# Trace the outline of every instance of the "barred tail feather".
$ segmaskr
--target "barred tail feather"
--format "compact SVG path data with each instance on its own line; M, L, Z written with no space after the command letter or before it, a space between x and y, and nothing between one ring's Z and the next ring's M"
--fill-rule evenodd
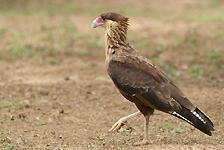
M211 136L211 131L215 131L214 126L210 119L197 108L195 110L191 111L188 109L182 106L182 109L179 111L175 111L172 113L171 114L187 122L204 133Z

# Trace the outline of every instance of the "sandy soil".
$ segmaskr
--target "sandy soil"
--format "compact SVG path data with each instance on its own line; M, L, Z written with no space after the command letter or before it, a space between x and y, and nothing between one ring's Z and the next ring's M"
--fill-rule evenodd
M43 52L44 60L51 60L56 57L57 62L40 61L30 57L26 59L18 58L8 61L1 57L0 64L0 148L3 149L134 149L138 150L143 149L188 149L193 150L200 149L207 150L211 149L220 150L224 148L224 113L223 109L224 105L224 87L223 72L219 67L222 61L207 63L205 53L209 52L214 46L212 42L204 44L204 40L211 38L218 41L215 46L219 48L223 52L222 43L220 39L224 38L223 34L220 34L221 37L215 39L214 31L221 31L224 26L220 23L209 23L193 21L166 21L173 17L163 17L160 21L156 17L136 15L130 16L130 40L141 54L153 59L154 62L160 66L170 75L172 80L176 83L195 105L208 115L215 125L216 130L211 137L207 136L184 122L178 119L158 111L150 118L149 137L151 144L144 146L134 147L134 142L143 140L144 130L144 120L143 116L137 117L129 121L133 129L131 133L127 131L124 126L118 133L108 134L110 127L120 118L137 111L137 108L131 103L122 97L111 81L106 72L104 60L104 48L102 44L98 47L85 46L78 44L72 45L75 50L79 49L90 50L90 55L63 55L55 53L51 54ZM54 24L64 22L63 17L67 16L67 20L76 25L77 33L88 34L88 37L94 37L96 42L103 41L104 32L103 29L91 29L90 24L97 16L74 14L71 13L54 17L50 14L42 18L22 17L9 17L1 16L0 21L1 28L10 32L4 38L10 39L10 33L12 36L14 31L24 32L28 35L51 34L53 37L53 32L49 33L39 33L40 25L46 25L50 22ZM195 6L209 6L208 2L180 1L182 2L172 0L170 4L164 5L162 1L152 2L147 2L148 7L155 10L163 8L162 12L171 12L177 14L177 12L185 10L186 7ZM203 74L189 74L189 69L192 64L196 64L200 68L206 70L209 65L214 69ZM157 41L161 41L172 42L162 52L155 50ZM104 6L105 2L89 1L81 6L89 8L95 3L100 8ZM27 44L35 44L37 36L32 39L24 35L25 39L17 39L22 43ZM58 52L61 47L60 43L50 42L50 46ZM142 8L146 7L143 3L139 3L132 1L129 6ZM177 47L173 41L173 37L186 42L179 45ZM199 37L188 31L194 27L201 28L196 31ZM6 46L6 42L2 35L1 39L4 44L0 45L3 50ZM211 7L210 11L200 10L208 14L214 10ZM118 3L122 5L128 4L126 1ZM180 53L179 49L188 50ZM58 0L58 5L64 3ZM200 47L205 48L206 51L202 51ZM171 72L182 74L180 76ZM167 69L167 64L172 70ZM192 55L198 55L197 59ZM0 55L5 56L3 51ZM143 45L138 45L138 43L143 43ZM116 4L111 3L112 7ZM55 34L59 33L55 30ZM192 42L197 41L193 45ZM37 23L41 20L40 24Z

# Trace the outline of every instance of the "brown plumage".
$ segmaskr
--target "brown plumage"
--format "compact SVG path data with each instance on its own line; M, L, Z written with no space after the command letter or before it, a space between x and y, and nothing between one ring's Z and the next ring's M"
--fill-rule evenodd
M149 118L153 113L154 109L156 109L170 114L183 120L192 125L198 129L206 134L211 135L211 131L214 131L214 127L213 124L208 117L204 114L195 106L191 102L185 95L166 75L163 71L151 61L144 57L139 55L129 44L126 38L129 24L128 22L128 18L121 15L113 12L111 12L102 14L92 22L92 27L102 26L106 29L105 38L105 43L107 70L109 75L120 92L125 98L134 103L140 111L120 119L109 131L110 132L117 131L122 125L127 124L127 120L142 113L144 115L146 127L145 128L145 136L144 141L135 145L148 144L148 122Z

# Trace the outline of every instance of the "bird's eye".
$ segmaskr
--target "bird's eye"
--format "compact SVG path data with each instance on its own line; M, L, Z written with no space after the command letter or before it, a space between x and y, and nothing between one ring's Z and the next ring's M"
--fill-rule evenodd
M103 21L105 21L105 17L102 17Z

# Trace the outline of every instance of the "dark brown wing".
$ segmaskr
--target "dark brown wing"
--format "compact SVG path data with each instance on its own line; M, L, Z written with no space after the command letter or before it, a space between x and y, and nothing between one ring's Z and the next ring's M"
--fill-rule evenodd
M109 61L108 68L108 72L114 83L117 87L123 96L129 100L135 103L137 107L140 105L157 109L166 112L179 118L185 121L194 126L203 132L211 136L211 131L214 131L214 126L210 119L191 103L188 99L178 87L173 83L169 79L161 69L157 67L149 60L140 56L116 56L111 60Z
M177 86L172 83L162 70L154 65L147 59L140 56L117 56L109 61L108 72L115 84L122 94L126 97L133 97L128 100L135 102L141 103L143 105L157 109L166 112L168 112L181 109L181 105L191 110L193 110L196 108L187 98Z

